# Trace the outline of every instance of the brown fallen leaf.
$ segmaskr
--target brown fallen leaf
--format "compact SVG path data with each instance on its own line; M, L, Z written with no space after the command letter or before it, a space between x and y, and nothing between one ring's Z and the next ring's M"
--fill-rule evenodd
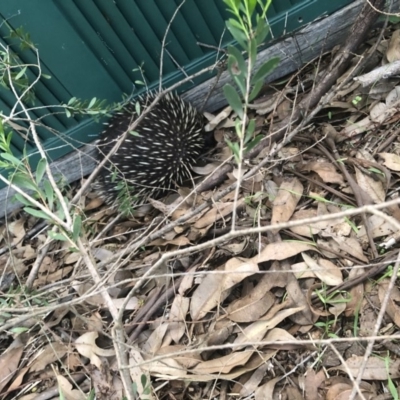
M75 390L72 384L64 377L60 375L57 375L57 381L59 390L62 394L66 400L84 400L88 397L81 391L76 389Z
M205 276L198 287L197 287L192 296L190 307L190 313L193 320L198 320L200 319L221 302L229 295L229 289L247 277L259 271L258 265L252 259L248 259L235 257L227 261L224 268L219 268L215 271L224 271L224 274L216 274L211 273Z
M178 293L175 297L171 306L169 318L170 321L169 326L169 332L173 341L178 344L180 340L184 333L186 328L185 319L187 313L189 309L190 299L179 294Z
M24 344L20 338L16 338L9 347L4 353L0 355L0 393L14 375L18 368L19 363L24 349Z
M387 366L386 362L383 358L379 358L375 356L372 356L368 358L365 370L363 372L361 378L365 380L381 380L386 381L390 375L390 379L396 379L400 377L400 359L394 361L390 360ZM338 369L346 373L349 371L355 379L360 374L360 368L363 362L363 356L359 356L353 355L352 357L346 360L346 366L342 365L338 367L334 367L330 369Z
M87 332L76 339L75 344L76 348L79 353L85 357L89 358L91 363L101 370L102 366L102 362L99 356L108 357L116 355L113 349L108 350L99 348L95 342L98 336L98 332Z
M313 171L318 174L321 179L326 183L331 183L335 184L344 185L344 180L342 175L337 172L335 166L331 163L320 161L312 161L305 164L301 167L301 171Z
M301 242L275 242L269 244L257 255L253 258L254 262L260 263L272 260L284 260L307 250L312 251L317 251L313 245L307 243Z
M273 202L272 216L271 221L271 225L275 225L275 224L289 221L294 212L297 205L303 193L304 188L300 181L297 178L285 179L279 188L279 189L276 197ZM276 229L274 233L277 233Z

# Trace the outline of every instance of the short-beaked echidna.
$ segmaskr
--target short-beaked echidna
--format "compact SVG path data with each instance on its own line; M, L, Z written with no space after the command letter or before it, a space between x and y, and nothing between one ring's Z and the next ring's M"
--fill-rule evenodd
M189 178L191 167L194 166L204 146L204 138L203 131L204 123L202 114L189 104L185 102L175 93L167 93L150 111L138 125L132 133L128 133L125 140L103 168L96 183L95 188L108 205L117 205L122 201L121 197L127 193L135 199L144 199L148 197L157 198L167 190ZM114 146L118 140L137 117L136 108L136 101L140 104L140 114L155 98L157 93L150 93L139 99L130 103L112 117L101 134L98 143L98 159L101 160Z

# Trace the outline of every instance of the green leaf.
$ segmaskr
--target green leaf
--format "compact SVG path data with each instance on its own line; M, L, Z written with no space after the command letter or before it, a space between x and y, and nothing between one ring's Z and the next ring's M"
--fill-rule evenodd
M37 166L36 173L36 183L39 185L46 171L47 161L45 158L41 158Z
M48 236L53 239L55 240L66 241L68 240L67 235L66 237L64 233L59 233L51 231L48 231Z
M252 84L255 84L260 81L264 81L265 77L271 73L277 66L278 65L280 60L278 57L274 57L269 60L263 64L261 66L252 79Z
M249 42L249 52L250 62L251 70L254 66L256 61L257 55L257 44L255 39L253 37Z
M235 130L236 134L239 139L242 139L243 134L242 131L242 126L243 128L242 121L238 118L236 118L234 122L235 124Z
M259 16L257 18L257 24L255 32L255 38L257 42L257 46L263 43L270 31L270 29L269 25L264 19Z
M67 108L65 108L66 116L69 118L71 118L72 114L71 113Z
M30 207L26 207L25 206L24 211L31 215L40 219L51 220L51 218L45 213L39 210Z
M138 100L135 104L135 110L137 115L140 116L141 112L141 109L139 101Z
M232 151L236 161L238 164L240 161L240 155L239 144L236 142L232 142L227 139L225 139L226 142L228 146Z
M45 181L44 181L43 185L47 200L48 206L51 210L53 209L54 201L54 192L53 188L48 180L47 180Z
M246 74L247 70L247 66L244 58L240 50L233 46L228 46L227 50L229 55L228 62L229 64L229 58L233 57L232 58L232 62L235 61L238 69L241 73Z
M20 160L16 157L11 154L7 153L1 153L0 156L4 159L8 161L15 166L18 167L22 164L22 161Z
M57 206L57 212L56 214L60 220L64 220L65 219L65 215L64 210L57 198L56 208ZM64 201L67 205L68 203L68 198L67 200L64 196Z
M23 327L16 327L9 330L12 332L18 334L26 332L30 329L29 328Z
M246 152L248 152L252 149L262 140L263 136L264 135L257 135L253 140L246 145Z
M67 105L71 105L77 100L76 97L72 97L68 102Z
M246 92L246 80L244 76L240 75L241 76L233 76L233 79L240 90L242 94L243 98Z
M260 91L263 86L264 82L263 80L258 80L260 81L256 82L251 91L249 97L249 102L250 102L256 98Z
M257 2L257 0L247 0L248 7L250 16L252 15L256 6Z
M45 79L51 79L51 76L50 75L44 74L42 72L41 77L43 77Z
M36 185L27 174L22 173L18 173L13 175L12 179L12 183L20 187L24 188L37 192L37 188L38 189Z
M246 128L246 132L245 143L249 142L253 135L255 130L255 122L256 122L254 118L252 120L251 118Z
M26 206L34 206L32 202L29 201L29 200L19 193L16 193L14 196L15 199L19 202Z
M233 37L237 42L243 49L247 50L247 39L244 33L242 32L241 27L235 20L231 19L230 20L226 22L226 24L227 28ZM234 26L233 22L240 26L238 27Z
M95 101L97 100L95 96L94 98L92 98L87 108L89 109L93 107L93 105L97 102Z
M18 80L23 76L25 75L27 69L26 65L25 67L21 69L19 73L15 76L14 80Z
M242 102L238 94L232 85L228 84L225 84L223 88L224 94L229 104L236 113L241 120L243 119L243 113Z
M73 222L73 240L76 241L77 241L81 233L82 225L82 219L80 215L76 215Z
M147 384L147 378L145 374L142 374L141 377L141 383L143 388L146 388Z

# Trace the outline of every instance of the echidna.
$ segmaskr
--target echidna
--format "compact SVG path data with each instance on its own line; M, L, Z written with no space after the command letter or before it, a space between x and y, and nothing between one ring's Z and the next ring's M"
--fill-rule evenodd
M126 196L131 197L133 201L150 197L157 198L176 184L180 184L191 175L190 171L201 153L204 146L203 128L204 124L203 117L194 107L184 101L176 94L168 92L144 118L135 129L133 133L129 133L117 151L111 156L110 160L102 170L95 186L97 191L109 205L120 205L121 201L126 201ZM98 142L98 160L102 159L114 146L117 141L137 117L135 100L126 106L122 111L113 116L102 133ZM141 113L156 98L156 93L150 93L138 100Z

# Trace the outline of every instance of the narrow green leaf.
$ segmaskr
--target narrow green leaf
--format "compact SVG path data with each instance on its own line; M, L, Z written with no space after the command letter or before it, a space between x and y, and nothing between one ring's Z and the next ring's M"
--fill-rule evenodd
M37 166L36 173L36 183L39 185L46 171L47 161L45 158L41 158Z
M65 108L66 116L69 118L71 118L72 114L71 113L67 108Z
M236 84L240 90L241 93L243 98L246 92L246 80L244 76L242 75L238 76L233 76L233 78Z
M17 80L18 80L23 76L25 75L27 69L26 65L25 67L21 69L19 73L16 75L14 79Z
M51 219L48 215L41 211L30 207L24 207L24 211L31 215L40 219L51 220Z
M64 210L57 198L56 206L57 208L57 212L56 214L60 220L64 220L65 219L65 215ZM64 201L67 205L68 203L68 198L67 200L64 196Z
M88 109L92 108L94 104L95 104L97 99L96 98L95 96L94 98L92 98L88 106Z
M254 66L256 61L257 55L257 44L255 39L253 37L249 42L249 49L250 65L252 70Z
M16 193L14 196L15 199L19 202L26 206L33 206L33 203L32 203L22 195L20 193Z
M16 327L9 330L14 333L19 334L26 332L30 329L29 328L23 327Z
M76 97L72 97L68 102L67 104L69 105L73 104L76 100Z
M248 152L252 149L262 140L263 136L264 135L257 135L253 140L246 145L246 152Z
M139 101L138 100L135 104L135 110L137 115L140 116L141 112L141 109Z
M237 64L237 67L240 72L244 74L247 72L247 66L243 55L240 50L233 46L228 46L227 50L229 55L229 57L233 57Z
M243 134L242 131L242 121L238 118L236 118L234 122L235 122L235 130L236 134L239 139L242 139Z
M246 132L245 143L247 143L252 137L254 133L255 129L255 122L256 122L254 118L252 119L250 119L246 128Z
M225 139L226 142L228 146L232 151L236 161L238 164L240 161L240 156L239 144L236 142L232 142L227 139Z
M256 82L251 91L249 97L249 102L250 102L256 98L260 91L263 86L264 82L263 80L258 80L260 81Z
M52 231L48 231L48 236L53 239L55 240L66 241L68 240L64 233L57 233Z
M19 167L22 163L23 162L16 157L11 154L7 153L1 153L0 156L4 159L8 161L14 165L14 166Z
M15 174L12 178L12 183L18 186L19 187L24 188L37 192L37 187L35 184L28 175L19 174Z
M143 388L146 388L147 384L147 378L145 374L142 374L141 377L141 383Z
M257 0L247 0L249 11L250 16L252 15L256 6L257 2Z
M267 75L268 75L275 70L274 69L278 66L280 60L278 57L274 57L269 60L263 64L261 66L257 72L255 74L252 79L252 84L256 84L259 81L263 81Z
M266 38L270 31L270 29L269 25L265 20L260 17L258 17L257 24L255 32L255 37L258 45L262 44L263 42Z
M44 74L42 72L41 77L43 77L45 79L51 79L51 76L50 75Z
M236 113L241 120L243 119L243 113L242 102L238 94L232 85L228 84L225 84L223 88L224 94L229 104Z
M247 50L247 46L246 43L247 39L244 33L238 28L229 23L230 21L234 21L235 20L230 20L226 22L227 29L228 29L232 36L243 49Z
M73 222L73 238L75 242L77 241L81 233L82 225L82 219L80 215L76 215Z
M46 196L47 204L48 202L48 207L52 210L53 210L54 200L54 192L53 188L48 180L45 180L43 184L44 189Z

